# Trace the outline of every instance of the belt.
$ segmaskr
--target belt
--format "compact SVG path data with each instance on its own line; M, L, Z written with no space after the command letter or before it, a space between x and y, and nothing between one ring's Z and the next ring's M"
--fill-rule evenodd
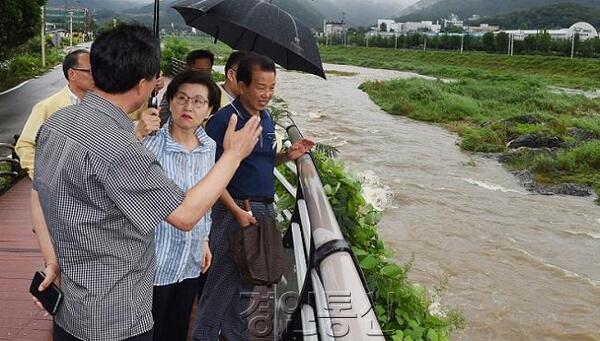
M247 199L248 200L251 202L266 204L270 204L274 203L274 198L272 197L249 197L245 199L235 198L234 199L238 200L242 200L242 201Z

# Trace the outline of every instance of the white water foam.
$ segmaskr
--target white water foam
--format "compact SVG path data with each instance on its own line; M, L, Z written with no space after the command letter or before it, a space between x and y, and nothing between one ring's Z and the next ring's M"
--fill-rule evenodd
M379 177L372 170L368 170L359 174L358 175L360 180L362 184L364 198L379 211L383 211L384 209L389 207L393 200L393 193L390 187L382 184Z
M579 235L591 237L593 239L600 239L600 233L596 232L581 231L565 230L566 233L573 235Z
M557 271L564 275L565 277L577 279L589 284L596 288L600 288L600 281L595 280L585 276L569 270L565 269L553 264L548 263L542 258L533 255L527 251L523 249L517 247L513 247L513 249L525 255L530 259L542 264L545 267L552 270Z
M499 191L505 193L509 193L528 194L528 193L521 191L512 189L508 189L499 185L478 180L475 180L471 178L465 178L467 179L462 179L466 182L473 185L486 189L494 191Z
M315 112L308 112L307 115L310 119L319 119L324 117L325 115L323 113Z

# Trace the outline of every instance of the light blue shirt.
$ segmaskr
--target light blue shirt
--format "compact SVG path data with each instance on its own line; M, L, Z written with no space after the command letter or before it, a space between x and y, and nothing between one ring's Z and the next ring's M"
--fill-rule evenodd
M186 279L199 277L200 273L200 263L203 252L203 240L209 235L211 223L210 212L209 210L192 230L188 232L179 230L165 221L161 222L155 230L156 256L156 268L154 280L154 286L160 286L177 283ZM156 135L147 137L144 141L144 145L155 155L165 172L182 190L186 191L199 182L209 171L214 166L216 144L205 132L200 126L195 132L201 145L190 152L173 139L169 132L170 119L159 131Z

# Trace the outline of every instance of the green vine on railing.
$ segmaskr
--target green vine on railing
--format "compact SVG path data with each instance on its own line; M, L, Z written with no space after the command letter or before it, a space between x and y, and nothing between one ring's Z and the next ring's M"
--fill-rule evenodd
M362 193L362 184L345 171L343 163L322 153L317 152L312 154L326 193L344 236L349 241L363 271L375 305L374 310L387 340L398 341L411 341L423 340L434 341L449 340L449 332L457 328L462 328L464 321L460 313L454 310L437 316L428 310L432 302L423 287L410 283L407 279L407 274L410 269L412 261L400 267L389 258L391 254L377 234L377 224L383 214L366 201ZM294 174L284 166L279 166L278 170L294 183L296 179ZM281 204L289 203L289 198L285 196L283 188L279 187L278 194L285 199Z

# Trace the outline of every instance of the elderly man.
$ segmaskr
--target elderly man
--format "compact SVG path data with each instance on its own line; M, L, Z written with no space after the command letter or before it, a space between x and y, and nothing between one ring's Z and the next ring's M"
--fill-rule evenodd
M36 164L32 197L34 225L46 264L46 277L39 289L44 290L61 275L62 303L55 316L54 340L130 340L141 341L152 340L152 287L155 263L154 228L163 220L182 230L191 230L220 196L241 162L252 151L261 133L258 118L247 120L244 127L236 131L237 117L232 115L223 143L221 158L202 180L185 193L165 174L155 157L135 138L133 125L126 113L140 106L154 89L160 64L159 41L150 30L142 26L123 24L98 36L91 48L91 64L96 87L94 92L88 92L80 104L61 109L46 121L40 129L37 139Z
M34 166L35 140L38 131L41 125L54 113L59 109L67 106L79 103L87 91L93 88L94 84L91 73L90 56L87 50L79 49L71 52L65 57L62 66L64 75L68 83L63 89L51 96L38 103L34 106L30 115L26 122L20 137L16 145L16 151L20 159L21 166L27 169L29 176L33 179Z
M271 215L274 220L275 213L273 205L275 192L275 180L273 171L276 164L298 159L313 147L314 142L303 139L293 144L289 150L278 153L275 136L275 126L267 107L274 94L276 82L276 70L274 62L267 57L250 52L246 57L239 62L237 77L240 94L232 103L219 110L207 124L206 132L216 143L216 158L219 162L223 156L224 139L231 115L238 116L238 124L259 118L263 129L258 143L250 155L244 159L227 187L228 193L213 208L212 213L213 225L211 229L210 246L214 256L213 267L209 272L203 294L200 299L193 341L216 341L220 335L226 339L240 341L249 340L247 321L243 315L248 305L241 297L241 293L249 289L243 282L239 271L233 259L229 239L231 233L251 224L249 215L229 211L227 201L234 200L239 207L247 199L253 213L259 215Z

